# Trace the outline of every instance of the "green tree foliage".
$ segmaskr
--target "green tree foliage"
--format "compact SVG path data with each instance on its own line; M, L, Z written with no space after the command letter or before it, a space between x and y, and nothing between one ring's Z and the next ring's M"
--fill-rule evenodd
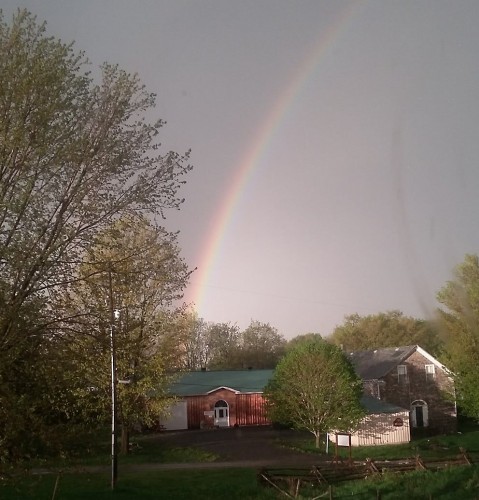
M356 374L350 362L339 348L321 339L312 339L299 343L286 353L277 366L264 394L267 400L267 410L271 421L293 425L297 429L310 431L315 437L316 447L319 447L320 435L331 430L346 431L354 430L365 413L359 401L362 394L362 383Z
M464 261L455 268L455 278L447 283L437 294L437 299L444 307L439 310L440 324L445 337L445 361L447 365L455 374L455 380L459 403L462 411L475 419L479 419L479 259L477 255L466 255Z
M81 385L76 386L77 398L83 408L92 408L98 415L111 413L107 404L97 406L98 400L108 403L110 390L110 349L111 329L113 324L115 338L118 380L126 382L119 384L118 407L119 420L123 430L123 451L128 452L128 434L134 424L152 424L171 402L166 396L170 379L166 375L171 345L163 343L171 324L165 322L169 317L165 313L176 299L180 298L189 276L187 266L180 257L175 236L158 227L153 226L145 217L136 216L123 218L101 233L87 252L85 262L79 268L80 279L73 284L64 298L66 311L72 311L69 317L65 314L61 331L71 351L76 379ZM119 319L111 317L115 308L119 313ZM88 416L83 412L83 419L88 421Z
M23 440L26 448L33 449L26 436L34 432L36 437L50 398L49 384L56 372L49 359L58 347L54 335L63 320L55 303L77 276L76 266L97 234L123 215L134 212L162 216L165 209L178 207L182 200L176 195L184 174L190 169L186 155L159 152L158 135L163 122L147 123L143 115L154 106L155 96L147 92L137 77L107 63L101 67L101 83L95 83L86 69L84 55L75 53L72 46L47 36L45 26L38 24L33 16L20 10L9 25L0 14L0 407L0 432L2 448L9 457L18 454Z
M300 343L307 341L313 341L318 340L318 341L322 339L322 336L318 333L314 333L310 333L302 334L295 337L288 341L286 346L286 350L289 350L295 347Z
M238 326L230 323L209 323L206 334L207 334L209 350L209 357L208 368L213 369L233 369L242 368L241 364L240 333Z
M437 355L441 346L441 340L435 325L431 322L406 316L400 311L391 311L362 317L357 314L346 316L343 325L336 327L329 340L338 346L342 346L345 351L356 351L407 345L419 345L433 355Z
M251 321L250 325L242 332L241 345L241 363L243 368L248 368L250 367L258 369L274 368L284 353L286 342L283 336L278 333L277 329L273 327L268 323L264 323L257 321Z
M256 369L273 368L284 353L286 342L276 329L267 323L254 321L242 332L237 325L229 323L206 323L195 315L190 315L190 319L187 323L188 327L187 339L183 344L184 351L182 359L184 360L183 369L190 370L208 369L215 370L228 370L254 368Z
M205 320L198 317L198 314L193 310L188 310L179 318L178 325L178 332L182 333L175 339L181 347L178 366L178 370L193 371L198 371L209 367L211 350L209 332L209 327Z
M210 358L209 369L243 369L252 368L257 369L274 368L283 354L286 341L275 328L268 324L253 320L245 330L241 331L237 326L228 323L210 324L208 330L210 350Z

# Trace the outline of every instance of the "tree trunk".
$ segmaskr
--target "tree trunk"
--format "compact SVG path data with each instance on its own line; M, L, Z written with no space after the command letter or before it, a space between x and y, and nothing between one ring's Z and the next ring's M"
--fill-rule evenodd
M129 439L130 435L128 425L124 424L122 424L121 431L121 454L125 455L129 454L129 450L130 448L129 443Z
M320 434L319 432L314 434L315 436L315 444L316 448L319 448L320 446Z

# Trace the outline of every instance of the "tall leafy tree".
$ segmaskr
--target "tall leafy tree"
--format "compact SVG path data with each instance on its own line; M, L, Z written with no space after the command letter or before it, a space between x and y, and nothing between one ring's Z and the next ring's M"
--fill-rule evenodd
M211 345L209 333L209 327L207 323L203 318L199 318L197 313L192 310L187 310L179 319L177 324L178 330L182 334L176 336L176 341L181 346L178 369L189 371L197 371L209 367L211 354Z
M210 354L209 369L243 369L250 368L261 369L274 367L284 352L286 342L276 329L269 324L253 320L245 330L241 331L238 326L227 323L212 323L208 325L208 339Z
M240 331L237 325L229 323L209 323L207 330L208 341L210 356L208 367L212 369L236 369L241 368Z
M286 344L284 337L273 327L268 323L264 323L257 321L251 321L250 325L242 332L241 341L241 362L244 367L251 367L259 369L268 368L274 368L281 357L284 353Z
M287 342L286 349L288 350L295 347L298 343L301 343L307 341L321 340L322 336L318 333L314 333L310 333L302 334L292 338L292 339Z
M406 316L401 311L388 311L388 312L365 316L354 314L346 316L343 324L335 328L329 340L335 344L341 346L348 351L357 351L405 345L419 345L432 354L437 355L440 350L442 342L436 326L433 322Z
M287 352L278 364L271 379L264 392L267 402L267 411L272 421L293 425L297 429L309 431L315 436L315 443L318 448L321 434L333 430L350 431L356 428L364 413L360 400L362 393L362 383L356 374L350 362L339 348L321 339L313 339L299 342Z
M180 258L175 236L152 224L144 217L136 216L123 218L99 235L86 254L86 261L79 268L80 279L73 284L64 298L66 311L71 311L70 317L64 314L63 333L71 349L79 375L78 380L83 382L83 400L96 402L99 394L107 402L110 389L110 342L113 328L116 347L117 375L119 382L119 416L122 427L122 450L127 453L129 430L137 423L152 424L171 402L166 396L169 378L166 374L168 358L164 341L170 327L166 313L174 301L180 298L190 274L184 261ZM111 317L114 310L119 311L119 319ZM97 409L99 413L105 405Z
M45 27L26 11L18 11L9 25L0 14L0 398L0 431L5 449L12 450L21 441L14 436L26 436L42 419L43 403L38 398L47 389L29 372L46 373L43 352L53 350L52 334L62 320L55 302L72 280L78 279L76 266L97 234L123 215L129 213L145 213L152 217L162 216L165 209L178 207L182 200L176 195L183 176L189 169L188 154L160 153L158 135L163 122L149 123L143 117L154 105L155 96L147 92L137 76L129 74L114 65L104 64L101 69L101 81L97 84L89 74L84 54L75 52L72 46L48 36ZM16 425L18 433L12 432L12 425Z
M437 299L443 308L439 309L440 324L445 337L445 361L455 374L455 379L459 402L462 411L475 419L479 419L479 280L479 256L468 254L455 270L455 278L444 285L437 295Z

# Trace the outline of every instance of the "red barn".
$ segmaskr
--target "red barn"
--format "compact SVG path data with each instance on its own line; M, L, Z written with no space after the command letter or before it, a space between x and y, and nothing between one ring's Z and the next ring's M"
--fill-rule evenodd
M264 388L272 376L273 370L238 370L234 371L211 371L189 372L181 374L179 378L172 386L170 391L179 398L178 403L172 407L170 417L161 421L165 429L169 430L206 428L211 427L226 427L250 425L266 425L271 423L265 416L263 392Z

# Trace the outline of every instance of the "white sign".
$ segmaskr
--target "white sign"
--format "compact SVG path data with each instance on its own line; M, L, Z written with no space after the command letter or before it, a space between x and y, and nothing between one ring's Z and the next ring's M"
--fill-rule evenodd
M348 434L337 434L337 445L343 447L349 447L350 445L350 435Z
M204 416L213 417L214 417L214 411L204 411Z

